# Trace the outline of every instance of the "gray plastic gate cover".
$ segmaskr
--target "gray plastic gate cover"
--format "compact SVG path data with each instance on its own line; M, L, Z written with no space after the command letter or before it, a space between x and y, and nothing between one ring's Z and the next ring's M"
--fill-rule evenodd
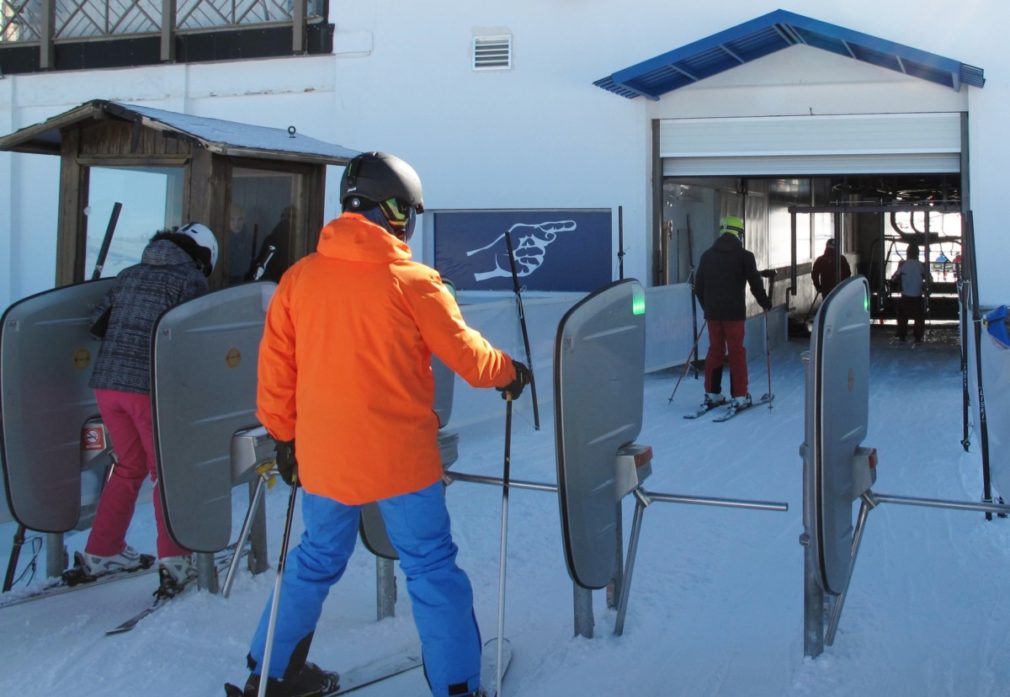
M568 311L559 324L555 345L554 382L556 449L559 498L566 559L571 578L583 588L601 588L608 584L616 570L618 500L615 487L615 461L618 448L633 441L641 430L643 410L645 339L644 291L636 280L617 281L585 298Z
M8 510L0 510L0 523L12 517L29 529L56 533L69 531L79 522L81 501L81 428L87 419L98 414L94 393L88 384L101 342L90 335L90 314L115 279L104 279L47 291L24 299L8 307L0 322L0 426L2 433L3 482Z
M807 384L807 391L814 390L812 402L808 398L806 420L806 442L814 445L806 454L814 468L813 509L822 587L827 593L838 594L844 588L850 564L853 529L853 500L864 492L854 490L852 458L867 432L868 418L869 345L870 320L868 283L864 277L856 275L838 286L828 295L816 316L811 338L814 385Z
M227 546L231 535L231 493L233 485L230 462L231 437L237 431L259 425L255 415L258 351L268 304L276 286L271 282L260 282L231 287L204 295L165 311L155 327L153 349L152 402L155 426L155 446L160 489L169 534L178 544L197 552L215 552Z
M363 544L375 555L389 559L398 559L398 554L389 540L378 505L372 503L362 506L359 529ZM435 381L435 399L434 410L439 419L440 429L444 429L450 419L452 410L455 373L436 357L432 358L432 368ZM447 468L453 464L457 457L458 434L439 430L438 437L443 467Z

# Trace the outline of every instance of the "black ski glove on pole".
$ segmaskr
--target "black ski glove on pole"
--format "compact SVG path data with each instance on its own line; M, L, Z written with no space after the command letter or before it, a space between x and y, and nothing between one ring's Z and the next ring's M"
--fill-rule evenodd
M516 400L521 394L525 385L530 384L532 377L532 373L526 365L520 362L513 360L513 364L516 375L515 379L505 387L497 388L501 393L504 400Z
M290 486L299 486L297 471L297 462L295 454L295 440L283 441L275 440L277 469L283 481Z

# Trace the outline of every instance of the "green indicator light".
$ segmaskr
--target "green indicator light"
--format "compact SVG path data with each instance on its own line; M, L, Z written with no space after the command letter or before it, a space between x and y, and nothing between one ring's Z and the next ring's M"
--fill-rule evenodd
M870 297L868 293L864 293L864 311L868 313L870 312Z
M633 291L632 308L633 315L641 315L645 314L645 293L641 288L637 288Z

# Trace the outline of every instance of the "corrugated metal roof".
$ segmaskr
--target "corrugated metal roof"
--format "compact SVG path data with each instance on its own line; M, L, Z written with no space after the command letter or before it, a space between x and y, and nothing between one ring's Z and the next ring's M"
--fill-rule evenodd
M644 97L657 100L661 95L793 45L804 44L946 86L959 91L962 84L982 87L985 81L982 69L931 53L783 10L777 10L770 13L621 70L594 82L597 86L627 98Z
M49 154L58 154L61 140L61 129L81 121L110 116L133 122L152 129L183 135L196 141L207 150L224 155L314 163L343 165L359 152L286 130L178 113L154 108L103 100L94 100L45 121L0 138L0 150Z

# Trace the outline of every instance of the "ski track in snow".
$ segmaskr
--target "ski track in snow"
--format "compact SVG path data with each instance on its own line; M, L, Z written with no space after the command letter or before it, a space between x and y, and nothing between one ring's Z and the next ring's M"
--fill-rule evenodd
M637 441L654 447L653 473L643 486L653 492L788 502L787 513L656 503L645 510L624 635L612 635L615 612L607 608L604 590L594 592L595 637L573 638L572 588L563 557L557 495L512 488L509 499L506 629L515 651L503 694L527 697L571 695L863 697L879 695L1000 696L1010 693L1010 604L1004 591L1010 559L1010 519L984 520L983 514L884 504L871 512L835 644L815 660L803 656L802 464L804 369L800 356L808 342L793 340L772 354L773 409L760 405L724 424L712 423L715 412L692 422L681 418L701 400L701 382L688 375L668 405L677 369L646 376L645 421ZM147 604L158 578L148 575L0 610L0 695L39 696L64 693L98 695L221 695L223 681L244 682L246 646L274 583L273 571L252 578L242 565L230 598L189 592L121 637L102 634ZM877 493L977 501L982 491L977 437L969 454L961 448L961 382L957 348L934 343L912 351L874 335L871 353L870 428L864 443L879 452ZM360 545L325 606L309 658L327 668L345 670L417 643L404 579L397 570L397 617L375 622L374 560ZM496 633L501 489L457 481L447 493L460 560L474 586L477 617L485 640ZM556 482L552 405L541 405L543 428L535 433L527 395L516 404L512 445L513 478ZM503 418L460 428L459 471L500 476L503 459ZM422 671L416 670L360 691L362 697L426 695ZM138 549L154 548L149 491L145 488L128 539ZM267 493L271 564L275 562L287 499L283 486ZM767 390L764 354L750 356L750 390L756 397ZM232 501L236 531L244 514L247 491L239 486ZM14 526L0 526L0 552L6 560ZM630 533L633 503L624 502L624 535ZM84 545L85 533L67 535L70 551ZM549 377L541 375L541 394L549 392Z

